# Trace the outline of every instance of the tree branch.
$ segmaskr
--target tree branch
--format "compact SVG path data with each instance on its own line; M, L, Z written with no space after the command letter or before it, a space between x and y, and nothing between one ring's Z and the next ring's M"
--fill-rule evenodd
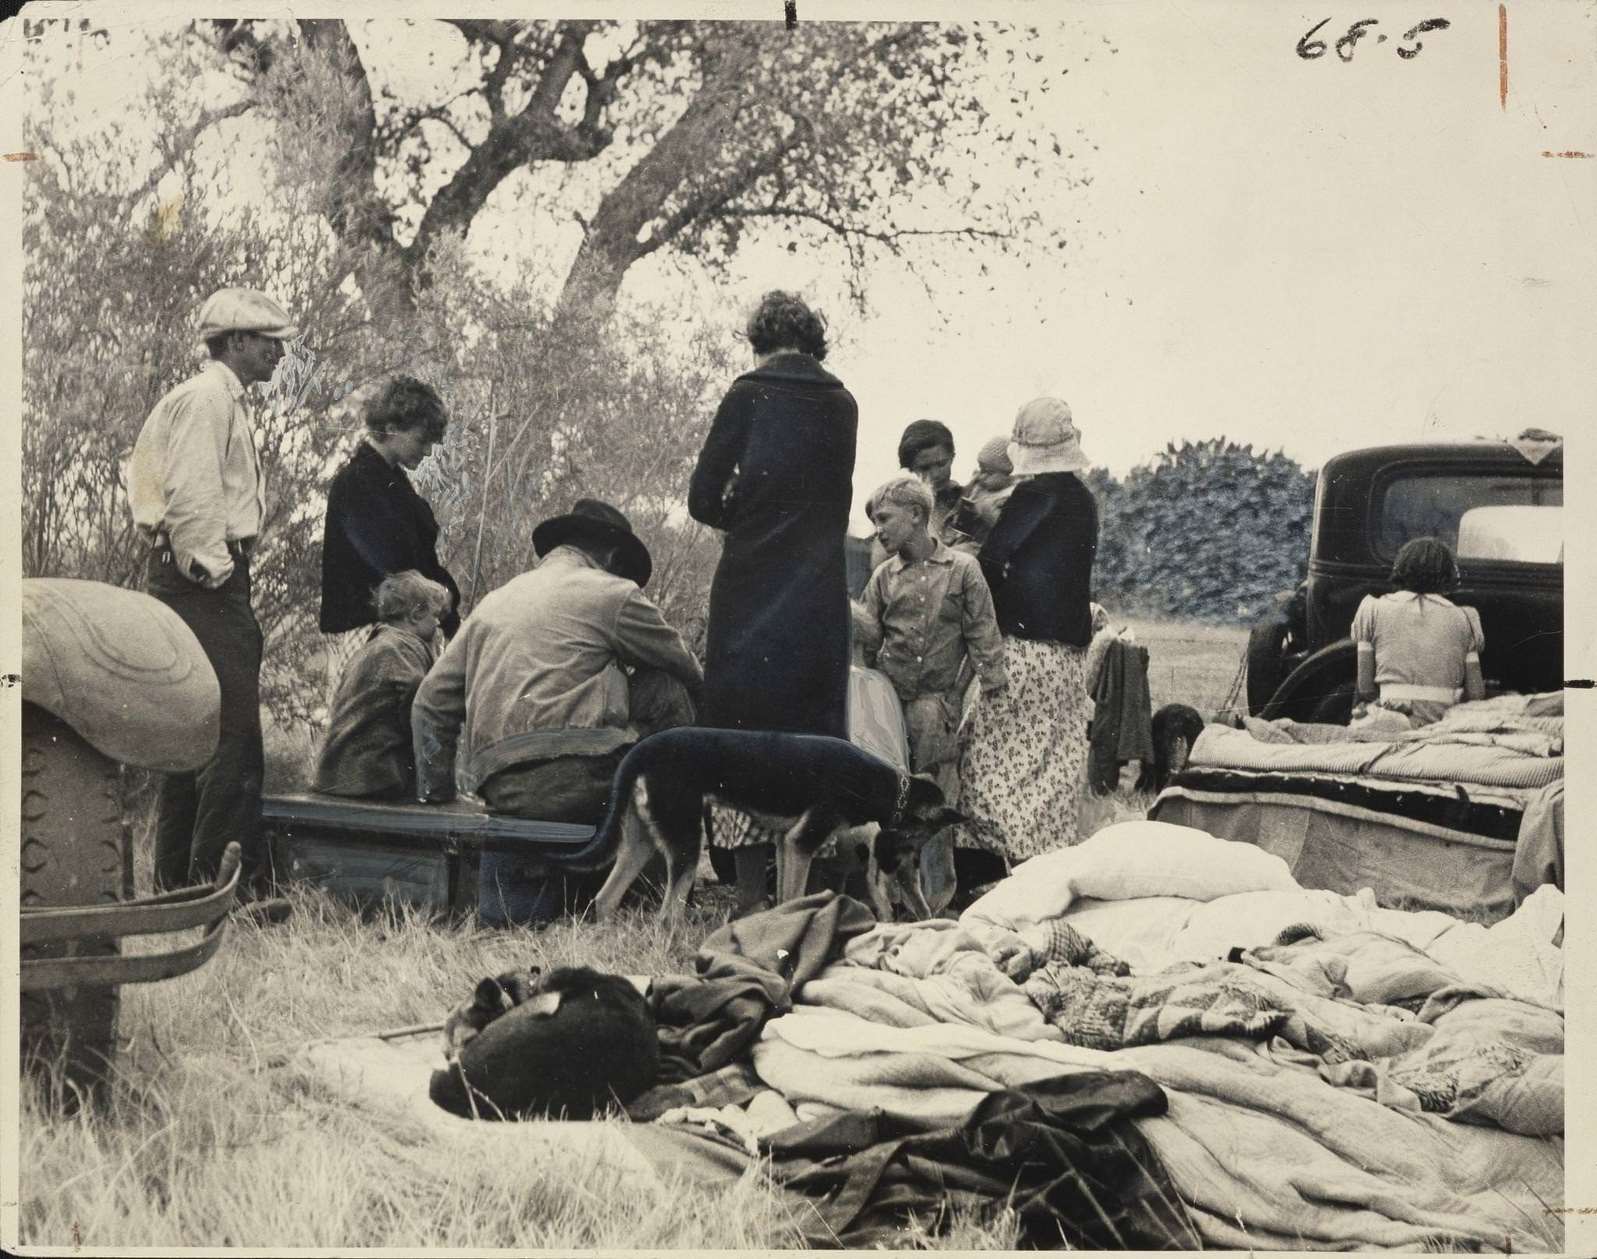
M535 161L579 162L593 157L610 142L607 133L585 135L559 122L556 111L567 84L578 71L589 23L562 23L559 41L532 92L528 105L515 115L499 115L482 142L472 147L466 160L428 205L414 240L405 252L408 263L418 265L435 239L449 230L467 230L478 211L501 182L516 170Z
M198 119L173 137L170 145L163 145L162 161L139 186L128 194L127 205L135 205L146 196L153 192L165 175L175 168L183 152L191 148L197 139L212 127L225 120L241 116L256 107L254 101L242 100L217 109L204 112Z

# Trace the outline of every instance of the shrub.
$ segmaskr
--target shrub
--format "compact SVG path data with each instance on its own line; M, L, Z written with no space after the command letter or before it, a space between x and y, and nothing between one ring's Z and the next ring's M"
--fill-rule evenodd
M1134 468L1122 484L1097 468L1086 476L1100 509L1100 542L1093 583L1099 599L1129 613L1224 623L1246 622L1268 614L1277 592L1295 587L1306 569L1315 477L1281 452L1255 452L1252 447L1218 439L1169 446L1151 461Z

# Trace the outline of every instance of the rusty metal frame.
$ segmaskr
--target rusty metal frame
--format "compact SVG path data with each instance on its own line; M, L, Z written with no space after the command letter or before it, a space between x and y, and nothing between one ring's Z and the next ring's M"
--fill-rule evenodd
M20 943L25 946L180 931L197 927L206 928L200 941L162 953L133 956L47 958L26 958L21 961L21 990L26 991L81 985L98 986L157 981L184 974L201 966L217 952L226 934L227 916L234 904L241 866L238 844L228 845L215 883L172 891L134 902L88 907L24 907L21 912Z

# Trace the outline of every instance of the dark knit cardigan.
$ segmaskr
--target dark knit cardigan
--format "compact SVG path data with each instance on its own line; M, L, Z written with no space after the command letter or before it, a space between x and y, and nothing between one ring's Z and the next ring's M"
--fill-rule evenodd
M1089 489L1072 473L1047 473L1020 482L1009 497L978 556L993 597L999 627L1004 635L1085 647L1091 642L1091 578L1097 545L1098 523L1096 506Z
M454 579L439 561L436 548L439 529L431 509L414 488L402 468L391 466L364 440L335 476L329 489L322 553L322 591L319 625L324 634L349 631L377 621L372 595L385 576L412 569L448 588L453 602L440 624L446 635L453 636L459 625L459 590Z

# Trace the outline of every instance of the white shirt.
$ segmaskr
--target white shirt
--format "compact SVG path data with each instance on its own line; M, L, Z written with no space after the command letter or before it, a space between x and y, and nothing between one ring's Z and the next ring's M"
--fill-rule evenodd
M226 544L259 535L264 517L264 486L255 441L240 379L225 364L213 360L197 375L177 386L159 401L144 424L128 466L129 499L135 524L151 539L163 534L169 539L181 573L205 587L216 589L229 579L235 566Z

